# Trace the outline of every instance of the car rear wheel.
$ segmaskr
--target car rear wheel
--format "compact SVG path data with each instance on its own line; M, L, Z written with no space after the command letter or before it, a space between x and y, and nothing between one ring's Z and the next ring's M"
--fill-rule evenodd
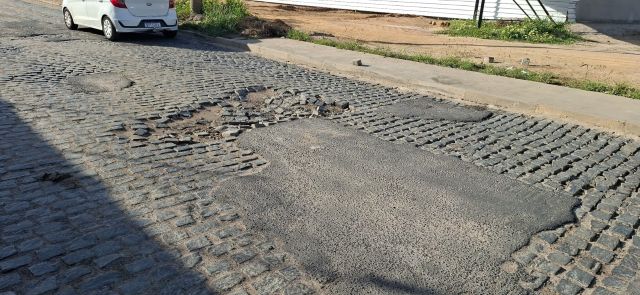
M163 35L168 38L175 38L177 35L178 31L163 31Z
M103 33L106 39L113 41L117 40L119 38L119 34L116 30L115 27L111 21L108 17L104 17L102 21L102 25Z
M74 23L73 18L69 10L65 8L63 12L65 24L68 29L72 30L76 30L78 27L78 25Z

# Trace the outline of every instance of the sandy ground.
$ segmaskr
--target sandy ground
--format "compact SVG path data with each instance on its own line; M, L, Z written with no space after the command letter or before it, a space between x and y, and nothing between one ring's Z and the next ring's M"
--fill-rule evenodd
M596 29L583 25L574 25L574 29L591 41L570 45L554 45L499 41L462 37L451 37L435 33L441 30L440 21L429 18L391 15L288 6L247 1L252 14L262 18L273 19L280 19L295 28L310 33L321 33L341 38L359 40L375 46L381 46L410 53L423 53L435 56L457 56L480 62L487 56L495 57L497 66L520 66L520 60L528 57L531 61L529 68L535 71L546 71L573 78L594 80L611 83L616 82L624 82L640 87L640 32L634 35L620 36L620 28L608 29L610 36L600 33Z

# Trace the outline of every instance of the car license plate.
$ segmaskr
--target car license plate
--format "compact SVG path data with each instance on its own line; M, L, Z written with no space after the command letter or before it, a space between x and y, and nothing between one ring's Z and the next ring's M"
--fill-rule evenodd
M157 22L147 22L145 23L144 24L145 28L160 28L161 26L161 24Z

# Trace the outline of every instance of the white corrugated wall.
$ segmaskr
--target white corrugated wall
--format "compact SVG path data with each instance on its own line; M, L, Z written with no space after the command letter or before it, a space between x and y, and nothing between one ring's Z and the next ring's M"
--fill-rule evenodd
M435 17L465 19L472 19L475 0L256 0L256 1L286 4L342 9L388 13L417 15ZM484 16L485 19L521 19L526 17L518 7L513 0L486 0ZM575 8L577 0L542 0L543 3L551 15L558 21L563 21L567 19L571 21L575 20ZM537 0L529 0L534 9L541 17L545 15ZM535 15L525 0L514 0L522 6L531 17Z

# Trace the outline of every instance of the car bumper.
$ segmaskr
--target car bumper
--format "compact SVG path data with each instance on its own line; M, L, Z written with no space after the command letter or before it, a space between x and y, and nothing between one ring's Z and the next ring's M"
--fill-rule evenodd
M136 32L159 31L174 31L178 30L178 24L175 10L170 10L166 16L156 17L136 17L127 12L116 13L113 19L114 26L116 27L116 31L121 32ZM149 22L160 23L160 27L154 28L146 28L144 24Z

